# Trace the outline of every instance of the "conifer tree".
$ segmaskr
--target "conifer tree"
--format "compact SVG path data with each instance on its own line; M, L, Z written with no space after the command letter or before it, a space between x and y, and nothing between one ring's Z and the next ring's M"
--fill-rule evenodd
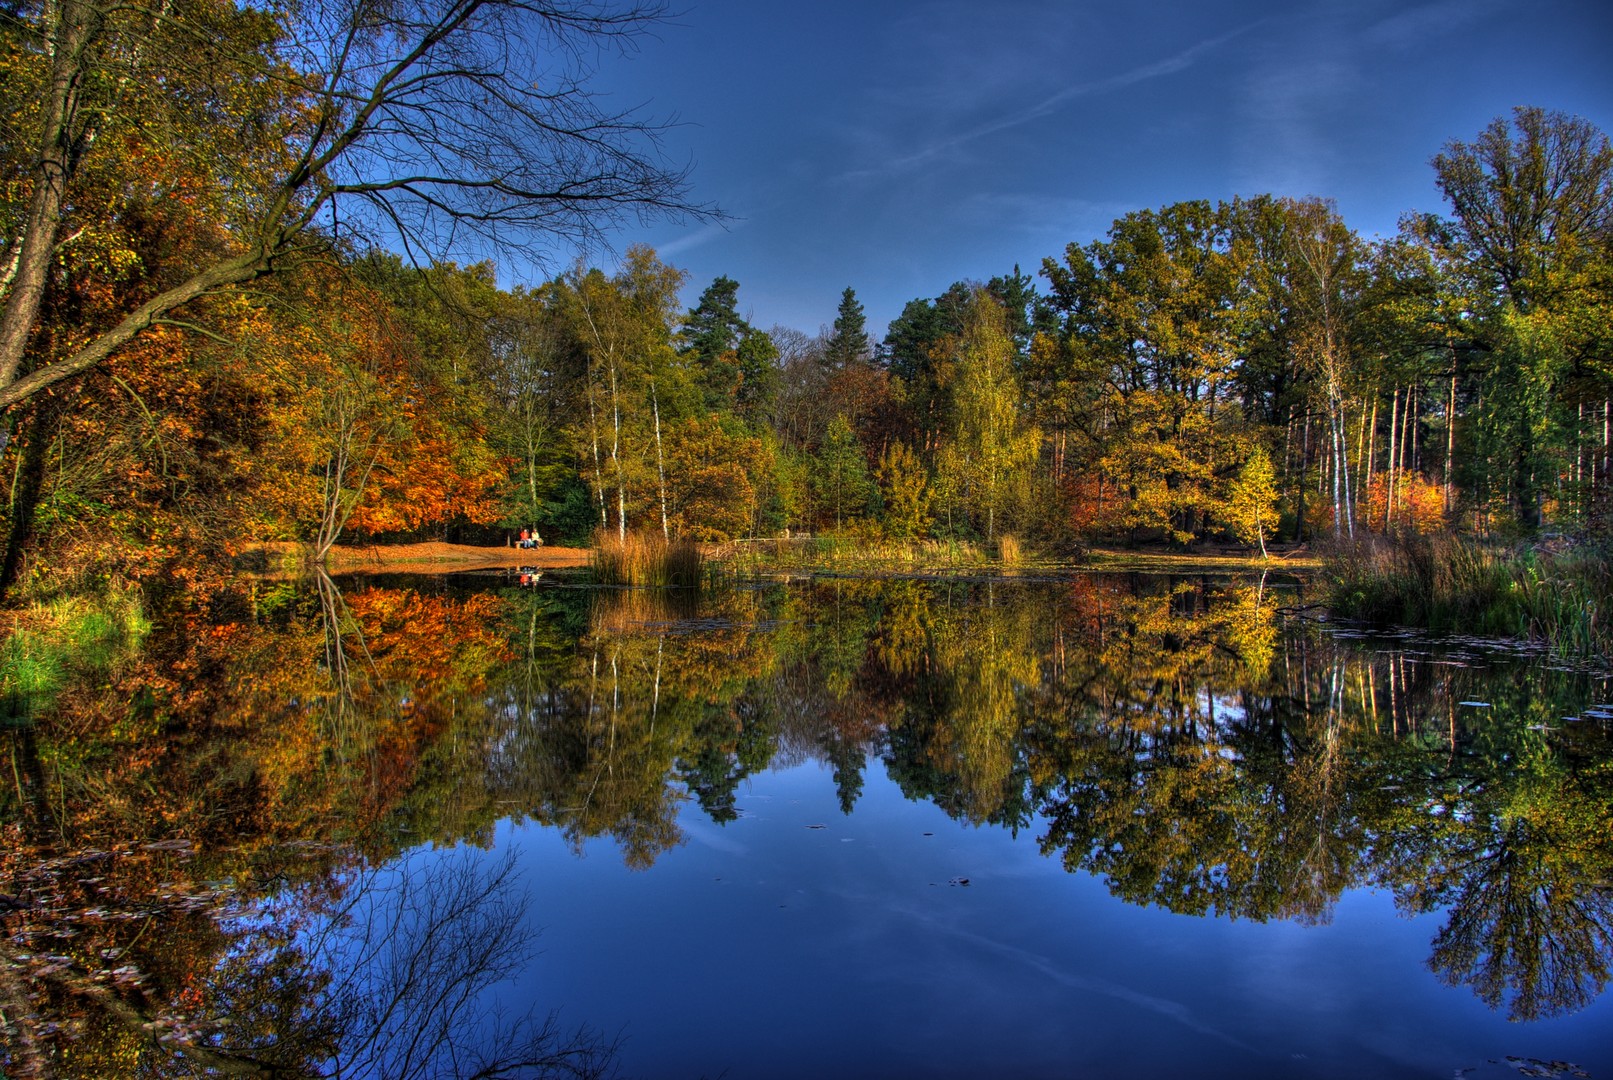
M825 345L824 353L826 365L830 371L839 371L869 358L871 351L864 310L851 287L847 287L843 293L831 333Z

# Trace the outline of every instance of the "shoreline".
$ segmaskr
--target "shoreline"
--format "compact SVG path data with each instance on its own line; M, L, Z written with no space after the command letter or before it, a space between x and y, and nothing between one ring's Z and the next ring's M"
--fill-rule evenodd
M803 558L776 555L760 557L761 568L782 570L847 569L845 563L858 564L865 573L906 576L913 573L997 570L1011 573L1103 571L1164 572L1310 572L1320 569L1322 560L1308 549L1276 553L1269 559L1226 552L1196 553L1095 548L1083 556L1065 559L1029 557L1006 566L990 558L968 558L949 564L927 565L928 560L896 557L869 557L867 553L847 552L845 556L805 554ZM445 572L486 569L559 569L587 567L590 549L558 546L524 549L427 541L403 544L338 545L329 551L324 568L332 574L367 574L397 572ZM284 541L249 544L234 556L237 567L244 573L272 576L301 573L312 549L307 544ZM707 560L720 566L747 561L722 545L703 545Z
M579 568L588 565L589 549L553 546L530 549L454 544L429 541L404 544L337 545L329 551L323 567L329 573L352 574L400 572L447 572L465 570L535 567L539 569ZM308 564L311 546L293 542L268 542L248 545L234 559L243 572L275 576L300 572Z

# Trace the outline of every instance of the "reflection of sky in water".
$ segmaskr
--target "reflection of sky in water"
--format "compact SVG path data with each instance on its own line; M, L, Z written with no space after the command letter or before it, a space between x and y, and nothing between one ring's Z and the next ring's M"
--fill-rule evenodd
M1443 988L1425 964L1442 916L1400 917L1387 893L1347 891L1325 925L1190 917L1120 902L1088 874L1071 874L1036 850L1040 821L1013 838L1005 828L960 826L930 803L908 801L872 762L863 795L850 818L840 814L829 770L814 763L754 776L739 792L740 819L719 828L691 802L681 812L686 841L645 871L626 870L609 840L590 841L580 859L554 833L535 826L500 827L498 845L517 844L543 937L521 995L564 1006L564 1018L626 1034L622 1063L627 1073L650 1076L1072 1076L1103 1068L1140 1076L1442 1076L1509 1055L1573 1061L1600 1076L1613 1068L1613 1003L1607 995L1577 1015L1535 1024L1510 1024L1463 988Z

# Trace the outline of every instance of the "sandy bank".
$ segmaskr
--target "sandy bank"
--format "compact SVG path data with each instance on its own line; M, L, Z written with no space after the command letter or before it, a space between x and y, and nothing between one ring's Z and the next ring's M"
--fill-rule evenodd
M325 565L332 573L437 572L529 566L544 569L585 566L588 560L587 549L545 546L529 550L510 547L489 547L432 542L394 545L339 545L330 551ZM236 560L244 569L272 572L295 568L301 564L309 550L307 546L293 543L266 543L249 546Z

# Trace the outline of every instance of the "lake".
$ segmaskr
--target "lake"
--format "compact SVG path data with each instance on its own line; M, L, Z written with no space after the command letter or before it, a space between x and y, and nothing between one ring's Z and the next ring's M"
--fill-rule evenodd
M248 1060L354 1076L468 1075L500 1056L550 1070L657 1077L977 1076L1613 1076L1613 1009L1604 993L1613 949L1613 689L1607 677L1507 643L1378 634L1330 624L1293 579L1082 574L938 580L742 582L698 598L487 576L259 582L206 620L158 634L140 665L6 731L12 762L9 946L49 1030L33 1046L64 1075L167 1074L179 1053L218 1071Z

